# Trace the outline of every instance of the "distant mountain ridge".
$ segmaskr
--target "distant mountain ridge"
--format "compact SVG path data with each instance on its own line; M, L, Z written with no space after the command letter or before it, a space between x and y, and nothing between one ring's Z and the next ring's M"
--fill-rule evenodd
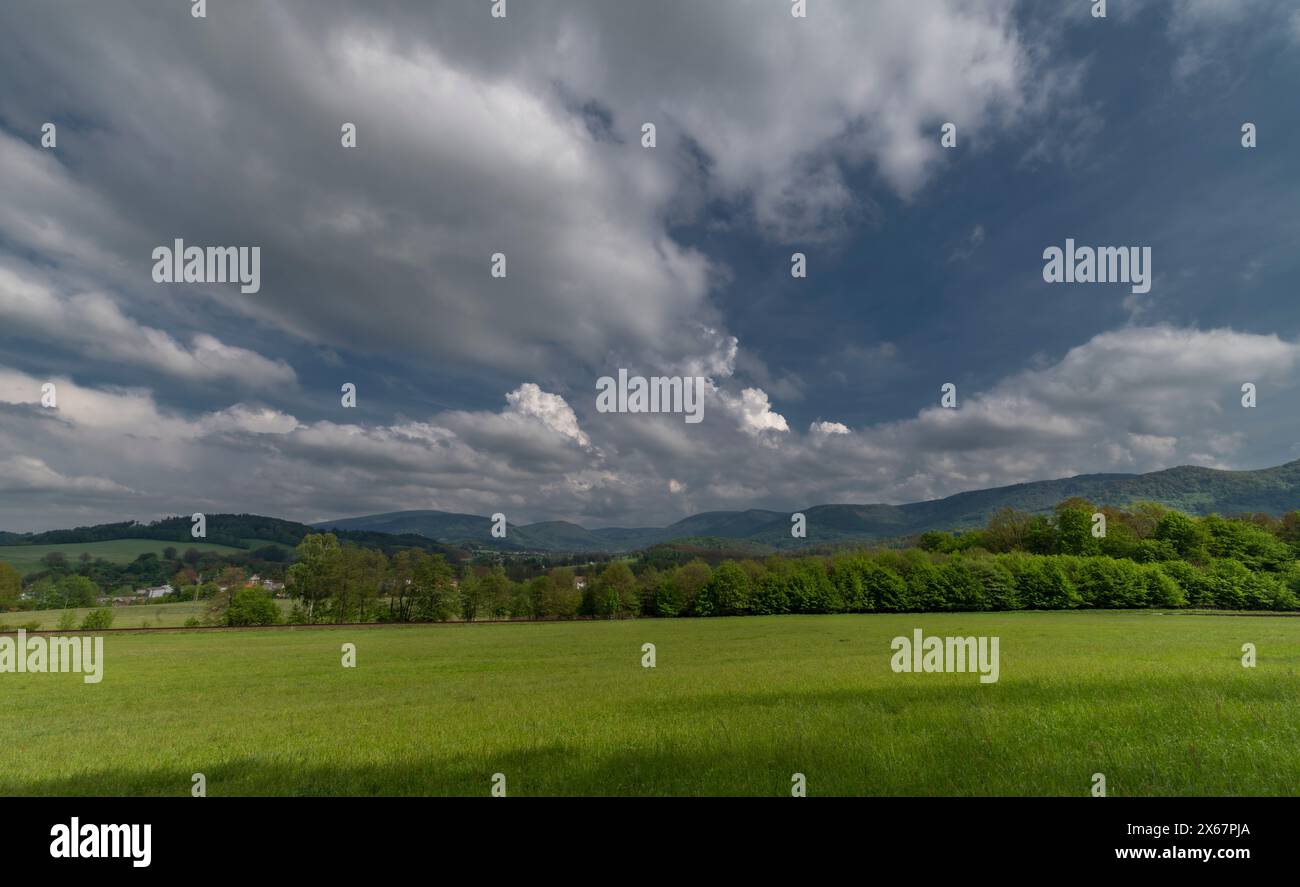
M991 513L1006 506L1033 513L1048 513L1058 502L1078 495L1100 505L1124 506L1139 500L1152 500L1193 514L1265 512L1276 515L1300 508L1300 459L1277 467L1235 472L1187 465L1144 474L1092 474L964 492L940 499L897 505L826 504L796 509L807 516L807 539L790 538L790 512L766 510L719 511L696 514L665 527L587 529L571 522L554 521L508 526L506 539L492 539L488 517L435 511L403 511L319 522L317 528L421 535L445 544L469 544L518 550L611 553L635 550L666 542L700 538L740 540L774 548L873 541L906 536L932 529L953 530L982 525Z
M171 516L147 524L135 521L53 530L37 533L17 533L0 531L0 547L42 545L69 545L127 539L143 539L172 543L181 551L196 541L191 534L191 517ZM251 551L268 542L294 548L307 534L317 532L313 526L256 514L206 514L206 534L201 541ZM346 541L390 551L412 547L452 556L454 549L422 534L410 535L378 533L362 530L347 530L339 533Z

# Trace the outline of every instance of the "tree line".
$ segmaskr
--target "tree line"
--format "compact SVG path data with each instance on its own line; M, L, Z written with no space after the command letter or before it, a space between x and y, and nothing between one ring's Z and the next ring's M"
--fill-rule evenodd
M1121 510L1074 499L1061 503L1051 515L1034 515L1003 508L982 526L959 532L927 532L900 548L854 548L823 555L729 558L713 566L701 558L665 568L661 552L613 561L589 572L582 566L557 568L523 580L512 579L500 565L452 567L441 555L410 549L391 556L342 541L327 533L306 536L285 579L297 603L291 619L302 621L435 621L488 619L662 617L800 613L969 611L1035 609L1182 607L1240 610L1300 610L1300 511L1279 518L1263 515L1193 517L1148 501Z
M800 613L965 611L1032 609L1183 607L1240 610L1300 610L1300 514L1194 517L1149 501L1114 509L1071 498L1046 515L1002 509L980 526L954 532L933 531L887 546L847 548L827 553L701 556L695 547L658 546L633 557L567 565L461 562L423 547L381 549L331 533L308 533L299 541L289 566L242 554L242 563L192 551L143 556L124 570L138 575L170 576L177 600L208 600L204 622L237 625L295 622L423 622L456 620L663 617ZM0 565L0 605L45 609L94 606L99 562L52 565L30 583L21 602L19 576ZM295 604L287 615L264 588L243 586L251 568L284 579Z

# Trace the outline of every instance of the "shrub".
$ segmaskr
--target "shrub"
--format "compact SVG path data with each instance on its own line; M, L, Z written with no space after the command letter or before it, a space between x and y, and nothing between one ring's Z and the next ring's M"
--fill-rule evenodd
M1173 544L1167 541L1147 538L1142 540L1135 546L1131 555L1132 559L1141 563L1152 563L1178 560L1179 556Z
M243 588L236 592L225 614L225 623L230 626L269 625L279 621L279 610L274 600L268 592L255 588Z
M1212 515L1203 519L1203 529L1210 535L1207 545L1210 555L1217 558L1228 558L1238 561L1251 571L1277 571L1290 562L1292 556L1289 546L1265 529L1249 522L1238 520L1226 520L1216 515Z
M1105 537L1099 540L1101 554L1114 558L1125 558L1135 560L1142 549L1142 542L1131 528L1112 519L1108 524Z
M1066 609L1079 606L1082 602L1074 583L1069 578L1058 556L1030 557L1016 577L1016 590L1023 607L1034 609Z
M861 556L839 556L833 563L831 578L844 611L858 613L872 610L872 603L864 585L864 574L870 562Z
M799 562L786 579L786 592L789 602L790 613L827 613L835 611L834 603L837 599L834 586L827 575L823 563L818 559L806 559Z
M1213 586L1202 570L1181 560L1171 560L1160 565L1162 571L1176 581L1182 590L1187 606L1198 608L1213 606Z
M968 567L980 584L982 591L982 597L987 609L998 610L1013 610L1021 607L1015 580L1009 569L999 560L989 559L970 560Z
M1300 599L1291 588L1284 583L1279 583L1274 601L1273 609L1281 611L1284 610L1300 610Z
M1185 606L1187 601L1185 593L1179 583L1164 570L1162 565L1151 564L1143 566L1143 576L1146 587L1146 599L1147 605L1153 607L1172 608Z
M873 609L884 612L901 612L914 610L916 606L910 587L906 581L898 572L885 565L872 563L864 573L863 580L864 589Z
M1294 603L1300 600L1300 563L1293 563L1281 574L1282 586L1278 600L1278 609L1300 609L1300 604Z
M1243 590L1246 606L1251 609L1282 611L1300 609L1300 601L1290 585L1287 576L1262 572L1250 574L1243 584Z
M945 610L980 611L988 608L983 587L978 575L972 570L966 561L958 559L939 566L937 579L939 592L943 598Z
M1252 574L1243 564L1231 559L1219 559L1212 562L1209 573L1214 586L1214 605L1222 609L1242 609L1246 607L1246 584Z
M777 615L790 612L790 604L785 588L785 577L774 572L763 577L751 595L750 606L751 612L758 615Z
M945 591L942 585L939 570L934 564L927 561L917 561L912 564L910 572L906 576L907 583L913 608L926 612L937 612L948 608Z
M1116 560L1104 557L1091 557L1085 559L1080 568L1078 578L1079 592L1087 606L1102 608L1123 608L1145 606L1147 599L1147 583L1140 566L1129 560Z
M100 630L110 628L114 619L114 614L110 608L99 608L89 611L84 618L80 626L81 630Z

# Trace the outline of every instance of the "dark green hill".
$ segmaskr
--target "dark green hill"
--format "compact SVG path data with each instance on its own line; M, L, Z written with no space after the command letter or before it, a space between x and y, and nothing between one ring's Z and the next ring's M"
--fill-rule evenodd
M1144 474L1094 474L966 492L935 500L898 505L820 504L800 509L807 517L808 535L804 541L790 538L790 512L759 510L706 512L689 517L663 528L605 528L593 530L561 521L509 526L507 546L489 537L489 518L433 511L398 512L327 522L318 525L373 531L414 533L443 541L547 551L592 552L630 551L679 540L703 538L745 541L766 549L900 538L932 529L959 529L981 525L996 510L1007 507L1034 513L1048 513L1061 501L1078 495L1100 505L1124 506L1140 500L1153 500L1191 514L1264 512L1276 515L1300 508L1300 460L1273 468L1248 471L1232 471L1186 466Z
M1191 514L1282 513L1300 508L1300 460L1277 467L1243 472L1185 466L1144 474L1092 474L961 493L941 499L898 505L827 504L800 508L807 518L807 539L790 538L790 512L757 509L698 513L666 527L588 529L564 520L508 526L507 539L492 539L490 517L427 510L394 512L322 522L314 526L264 516L244 514L208 514L206 542L253 550L263 541L295 546L306 533L330 529L344 540L392 551L405 547L418 547L460 559L466 547L577 553L617 553L688 540L710 540L704 549L716 550L730 540L751 551L896 539L932 529L952 530L982 525L995 510L1007 507L1033 513L1048 513L1061 501L1078 495L1100 505L1125 506L1140 500L1152 500ZM179 549L191 541L189 516L173 516L151 523L125 522L30 534L0 533L0 545L70 544L125 539L172 540Z
M133 521L24 534L0 533L0 545L40 545L88 543L124 539L142 539L173 543L180 550L197 541L191 536L192 518L186 516L165 518L147 524ZM265 516L244 514L210 514L206 516L206 543L225 545L238 549L253 550L262 547L259 543L277 543L291 547L296 546L306 534L321 531L309 525ZM420 534L379 532L358 528L338 532L339 537L344 540L390 551L412 547L444 554L454 558L459 556L457 549Z

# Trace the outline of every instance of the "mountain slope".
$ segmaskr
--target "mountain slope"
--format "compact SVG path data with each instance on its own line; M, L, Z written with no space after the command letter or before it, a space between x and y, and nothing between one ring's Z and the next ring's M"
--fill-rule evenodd
M169 517L147 524L131 521L34 533L0 533L0 547L88 544L121 540L150 540L165 545L169 543L182 550L187 547L221 545L234 549L253 550L263 546L258 543L274 543L288 547L295 547L307 533L317 532L315 527L296 522L251 514L208 514L206 518L206 537L196 541L191 534L192 522L190 517L180 516ZM408 534L397 531L383 532L349 528L338 533L342 540L390 551L412 547L456 557L457 551L424 534Z
M436 539L473 540L490 538L491 518L482 516L436 511L401 511L320 523L315 526L338 530L360 530L395 534L412 533Z
M1144 474L1093 474L965 492L939 499L900 505L821 505L800 509L807 517L808 539L794 541L790 536L790 513L760 509L709 512L693 515L664 528L606 528L589 530L572 523L556 521L508 527L508 545L489 537L489 518L434 511L406 511L320 523L319 527L419 534L446 543L460 542L544 551L597 552L630 551L673 540L703 538L743 540L776 548L802 544L822 544L895 538L934 529L958 529L980 525L995 511L1006 506L1034 513L1046 513L1064 499L1080 496L1100 505L1124 506L1139 500L1152 500L1193 514L1259 512L1278 514L1300 508L1300 460L1277 467L1250 471L1231 471L1185 466Z

